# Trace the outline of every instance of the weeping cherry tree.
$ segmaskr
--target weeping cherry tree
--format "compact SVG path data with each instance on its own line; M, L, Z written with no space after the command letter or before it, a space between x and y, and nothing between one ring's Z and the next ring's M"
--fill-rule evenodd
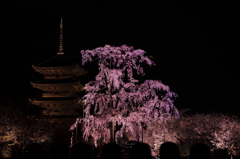
M143 76L145 75L142 64L146 64L150 66L155 66L154 62L147 56L145 51L140 49L135 50L132 46L123 45L119 47L115 47L108 45L91 50L81 50L82 58L82 64L96 60L98 61L98 65L99 73L96 75L95 80L87 83L84 88L86 93L82 100L84 104L84 118L78 118L75 123L71 126L70 131L74 131L78 124L80 124L83 132L83 139L88 140L91 136L96 147L100 141L104 143L119 142L115 140L121 139L126 134L128 134L128 138L133 140L140 141L143 136L143 129L151 128L151 124L157 120L161 121L165 121L173 117L178 119L178 111L173 103L178 94L171 92L168 86L157 80L146 80L142 83L138 80L134 78L134 75L139 75Z

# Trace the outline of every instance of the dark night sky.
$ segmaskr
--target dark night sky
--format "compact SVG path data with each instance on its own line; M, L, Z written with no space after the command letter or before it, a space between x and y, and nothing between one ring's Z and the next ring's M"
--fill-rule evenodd
M134 1L117 1L103 0L105 1L90 0L78 2L63 1L33 0L14 0L3 4L2 7L5 11L1 16L2 34L3 48L1 52L1 72L2 76L1 81L2 86L0 90L3 97L10 96L21 98L28 98L31 94L32 90L29 83L33 78L34 72L30 65L38 62L42 62L56 55L58 49L59 27L60 16L64 18L64 48L65 52L68 56L80 61L81 57L79 52L83 49L91 49L108 44L116 46L124 44L130 45L145 50L148 54L153 56L156 66L146 70L146 78L157 79L170 86L171 90L179 94L179 96L176 101L177 108L189 108L200 111L219 111L233 113L239 112L239 80L238 76L239 72L239 59L236 54L240 51L235 49L237 42L233 39L236 35L236 16L233 8L234 4L226 4L215 1L194 1L164 0L156 2L151 1L134 3Z

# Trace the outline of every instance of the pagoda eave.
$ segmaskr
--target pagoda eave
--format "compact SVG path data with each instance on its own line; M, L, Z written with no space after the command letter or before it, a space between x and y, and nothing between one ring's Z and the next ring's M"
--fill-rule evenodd
M40 83L30 82L32 86L36 87L39 86L65 86L63 85L72 86L76 85L80 82L76 82L64 83Z
M56 112L50 112L46 110L46 111L41 112L46 116L49 116L51 118L55 118L56 119L61 117L62 118L63 118L62 120L64 119L63 117L64 117L65 116L65 120L67 118L71 117L69 118L78 117L81 115L77 112L75 111L68 111L62 112L64 111Z
M33 69L38 70L52 69L61 69L74 68L79 67L79 65L77 64L69 66L61 66L47 67L42 66L40 67L41 66L32 65Z
M80 99L81 98L69 100L50 100L43 98L40 99L42 100L36 99L29 99L32 104L37 105L43 107L53 105L81 105L80 101L79 103Z
M53 84L40 84L32 82L31 81L31 85L35 88L39 89L46 92L74 92L72 93L77 92L81 92L83 89L83 85L82 85L77 82L69 83L63 84L65 83Z
M34 70L42 74L47 75L54 75L58 76L63 75L74 75L79 76L84 75L88 73L88 71L86 71L77 64L70 66L66 66L50 67L40 67L33 65L32 66Z

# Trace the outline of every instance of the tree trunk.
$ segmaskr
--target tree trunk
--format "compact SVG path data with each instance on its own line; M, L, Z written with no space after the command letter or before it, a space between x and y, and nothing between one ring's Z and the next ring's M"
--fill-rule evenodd
M114 122L112 122L111 127L111 143L115 143L115 126Z
M77 122L76 131L76 136L75 145L77 143L78 139L78 124Z

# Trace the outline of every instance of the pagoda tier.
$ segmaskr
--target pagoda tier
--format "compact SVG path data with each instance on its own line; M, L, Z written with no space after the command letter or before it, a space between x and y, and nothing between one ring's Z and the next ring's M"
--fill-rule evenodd
M31 103L35 105L37 105L43 108L42 114L47 115L59 115L64 116L68 115L75 116L79 116L79 110L81 107L80 98L66 97L58 98L60 97L53 98L55 97L50 97L46 98L36 98L30 99Z
M34 66L32 66L34 70L44 75L53 75L57 76L68 75L74 75L78 76L83 75L88 73L82 69L77 63L76 65L71 66L51 67L39 67L32 65Z
M83 85L78 81L73 82L75 81L68 79L70 80L46 80L38 82L31 82L31 85L35 88L36 88L45 92L61 93L68 92L73 93L77 92L81 92L83 88Z
M57 76L68 75L80 76L88 73L87 72L87 71L80 67L78 63L76 62L71 61L65 54L58 54L56 55L50 59L42 63L36 65L32 65L33 69L38 72L44 75L53 75Z

